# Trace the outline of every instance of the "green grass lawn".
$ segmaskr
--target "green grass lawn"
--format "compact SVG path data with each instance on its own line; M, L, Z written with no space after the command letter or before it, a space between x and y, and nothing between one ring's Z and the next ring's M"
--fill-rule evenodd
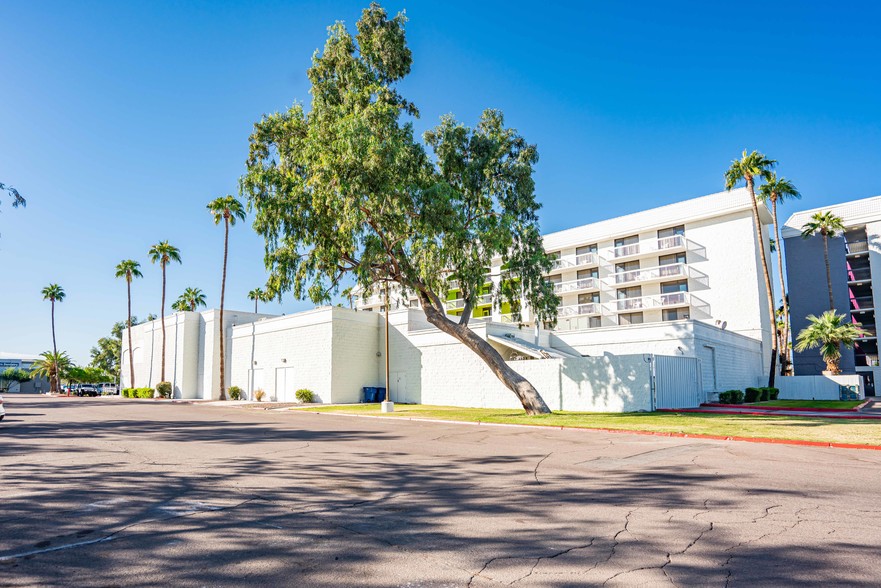
M522 410L506 409L480 409L453 407L396 404L394 413L381 413L378 404L356 404L292 409L304 411L412 418L426 418L459 421L624 430L763 438L875 445L881 445L881 421L865 419L827 419L816 417L762 416L689 413L585 413L561 411L550 415L528 416Z
M817 408L829 408L845 410L851 409L861 404L865 400L838 401L826 400L774 400L747 404L744 406L757 407L767 406L778 407L794 407Z

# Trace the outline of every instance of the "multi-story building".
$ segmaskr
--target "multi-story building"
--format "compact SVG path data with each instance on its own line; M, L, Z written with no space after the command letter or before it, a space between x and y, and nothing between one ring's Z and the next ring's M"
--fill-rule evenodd
M596 344L614 344L619 339L620 327L695 321L764 342L763 349L770 349L770 323L749 194L744 188L689 200L545 235L545 249L555 261L547 276L561 299L554 332L566 342L584 340L575 334L596 330ZM505 274L499 259L487 275L487 284L475 307L473 316L504 323L515 320L507 304L494 304L492 293ZM385 296L375 292L356 299L356 309L383 311ZM461 314L464 303L458 289L449 290L446 302L448 315ZM770 260L767 226L772 222L767 208L759 204L763 242ZM392 296L391 308L419 306L414 296L405 302L399 296ZM528 307L523 305L521 323L533 325Z
M815 236L804 240L801 236L802 228L814 213L830 211L844 220L845 232L828 240L829 263L834 307L837 312L846 316L848 321L861 324L868 334L857 341L853 349L842 349L841 367L844 373L858 373L864 376L864 387L867 395L874 395L877 381L881 378L877 333L876 311L881 303L881 287L873 287L881 278L881 196L796 212L786 222L781 233L786 250L786 268L793 335L797 334L808 325L807 316L812 314L818 316L829 309L829 295L826 277L823 237ZM825 369L825 365L816 349L794 354L793 367L797 375L817 375Z
M0 352L0 373L8 368L19 369L28 372L30 372L35 362L40 359L40 356L16 353L10 353ZM50 391L50 384L47 378L37 376L32 378L30 381L21 383L13 383L8 391L11 393L44 393Z

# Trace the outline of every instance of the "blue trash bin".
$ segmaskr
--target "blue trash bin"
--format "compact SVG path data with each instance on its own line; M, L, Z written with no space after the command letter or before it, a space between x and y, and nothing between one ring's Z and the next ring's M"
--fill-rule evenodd
M362 403L369 403L376 402L376 395L377 395L375 387L362 387Z
M384 387L379 387L377 388L376 389L376 398L375 402L382 402L385 400L386 394L386 388Z

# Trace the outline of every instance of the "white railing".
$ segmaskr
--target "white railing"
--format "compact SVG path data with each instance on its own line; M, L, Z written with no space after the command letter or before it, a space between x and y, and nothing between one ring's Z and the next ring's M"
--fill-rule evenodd
M576 316L597 315L601 314L601 307L599 303L586 303L582 304L561 306L558 307L558 317L561 318Z
M552 259L552 271L564 269L598 265L598 255L595 253L585 253L583 254L573 255Z
M599 279L591 277L562 282L554 282L554 294L561 294L578 291L595 289L599 289Z
M694 297L688 292L677 292L665 294L653 295L632 298L618 299L613 304L616 312L626 312L662 308L667 308L694 304L699 301L702 304L706 304Z
M673 235L673 236L650 240L642 241L635 243L621 246L611 249L611 258L618 258L652 253L685 247L686 243L686 238L682 235Z
M869 250L867 241L855 241L851 242L846 242L846 250L848 254L857 253L865 253Z
M460 298L458 299L448 300L444 303L447 310L455 310L464 308L465 304L465 300ZM485 294L477 297L474 306L479 306L493 303L492 302L492 294Z
M614 283L621 284L660 279L673 278L679 277L684 278L688 278L688 266L684 263L673 264L641 269L630 270L614 274Z

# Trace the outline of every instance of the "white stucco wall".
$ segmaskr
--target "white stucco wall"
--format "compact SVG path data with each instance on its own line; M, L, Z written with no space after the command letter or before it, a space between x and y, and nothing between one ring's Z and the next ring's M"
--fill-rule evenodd
M832 376L820 375L816 376L811 375L807 376L789 376L776 378L775 386L779 391L779 399L830 400L840 400L840 386L857 386L860 398L865 398L865 392L862 386L862 378L858 375L844 375ZM765 386L767 382L758 381L758 386Z

